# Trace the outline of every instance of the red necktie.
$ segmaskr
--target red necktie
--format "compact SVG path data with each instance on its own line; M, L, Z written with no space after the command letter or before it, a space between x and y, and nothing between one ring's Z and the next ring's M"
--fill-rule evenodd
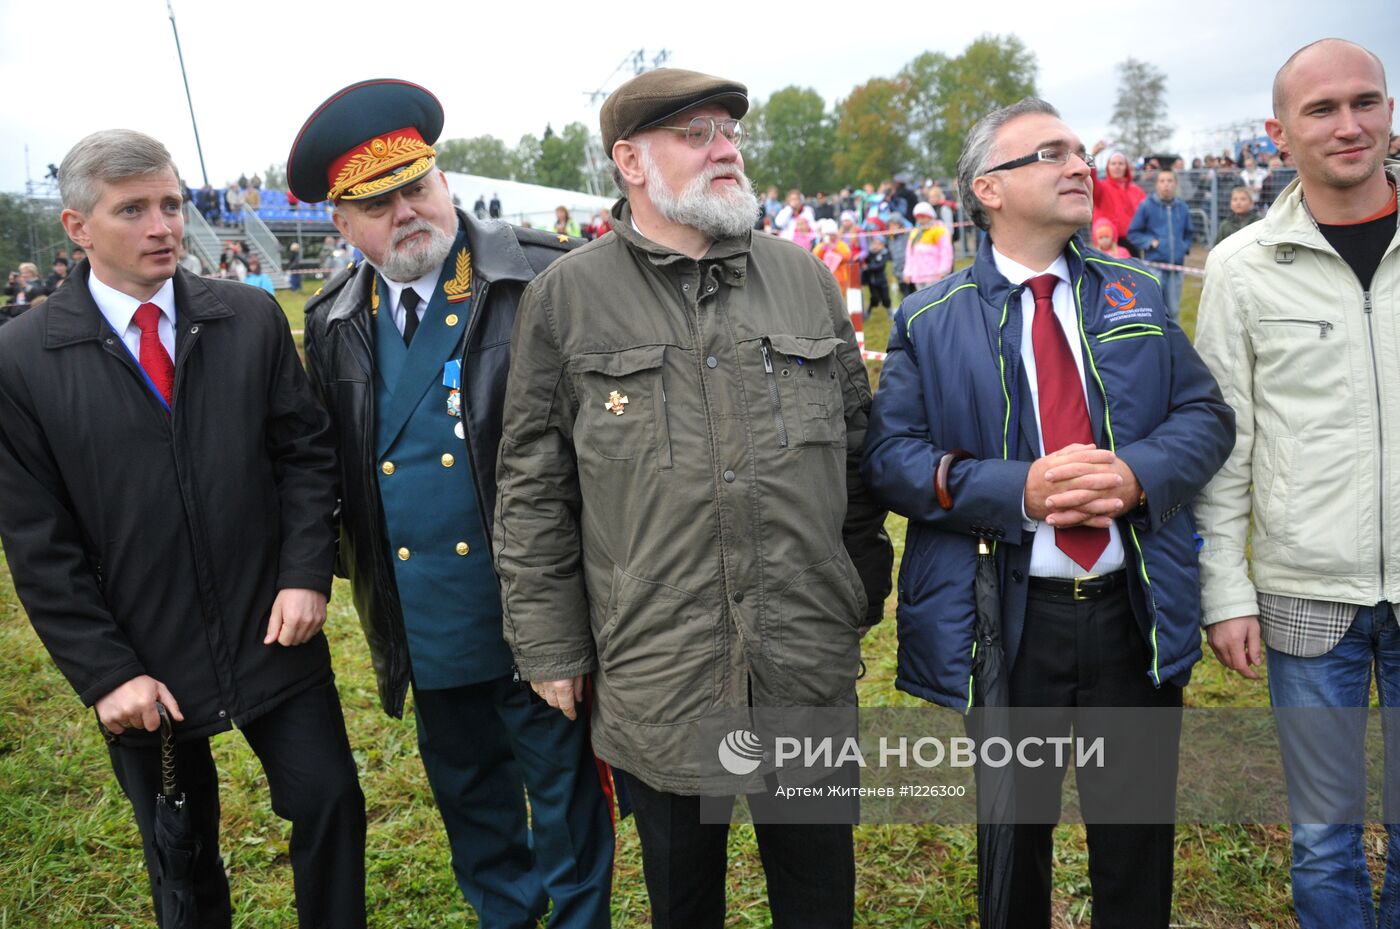
M1073 443L1092 444L1094 440L1084 395L1084 386L1064 332L1055 316L1052 297L1059 277L1047 274L1031 278L1027 284L1034 298L1035 312L1032 327L1032 339L1036 368L1041 430L1045 453L1049 454ZM1055 529L1056 545L1086 571L1090 570L1108 545L1110 535L1107 529L1077 526Z
M141 330L139 363L163 398L168 406L172 403L174 376L174 365L159 337L158 325L161 309L152 303L142 303L137 310L133 319Z

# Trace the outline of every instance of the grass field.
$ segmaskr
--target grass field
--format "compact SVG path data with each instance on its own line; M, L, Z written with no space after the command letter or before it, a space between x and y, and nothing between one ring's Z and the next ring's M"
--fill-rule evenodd
M8 572L0 568L0 765L0 928L86 929L150 925L148 894L136 830L110 770L91 712L83 709L45 654L14 595ZM369 807L368 867L371 925L381 927L467 927L476 925L450 877L447 848L416 753L413 722L388 719L378 709L370 663L344 585L338 582L327 627L349 730ZM857 828L857 925L864 927L961 927L975 924L975 838L971 827L869 825ZM1178 831L1175 925L1186 927L1285 927L1295 925L1288 903L1288 832L1276 827L1185 827ZM240 737L231 733L214 741L224 784L224 847L239 928L284 929L295 925L285 825L270 812L261 768ZM761 870L751 828L736 827L731 834L730 926L760 928L769 924ZM1088 880L1082 828L1059 827L1056 848L1057 926L1089 926ZM918 702L894 690L895 642L892 601L885 621L864 642L869 675L859 684L862 704L914 706ZM647 926L648 909L636 836L628 820L619 829L614 904L616 926ZM1263 705L1263 686L1226 679L1212 658L1201 664L1187 701L1196 705ZM879 310L866 329L870 348L883 347L889 317ZM284 300L293 328L300 328L304 296ZM1185 319L1191 326L1199 287L1188 280ZM904 521L892 516L888 529L902 550Z

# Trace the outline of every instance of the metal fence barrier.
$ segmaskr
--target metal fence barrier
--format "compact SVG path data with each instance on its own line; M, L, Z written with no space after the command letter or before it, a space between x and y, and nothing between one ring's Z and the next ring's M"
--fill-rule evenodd
M1262 178L1257 176L1244 180L1238 168L1187 170L1178 171L1178 197L1188 204L1197 234L1197 242L1207 248L1213 246L1220 224L1231 215L1230 199L1232 190L1238 186L1250 187L1254 194L1256 213L1262 217L1278 196L1297 176L1295 168L1282 168L1266 172ZM1134 176L1135 183L1150 195L1155 191L1156 172L1144 172Z

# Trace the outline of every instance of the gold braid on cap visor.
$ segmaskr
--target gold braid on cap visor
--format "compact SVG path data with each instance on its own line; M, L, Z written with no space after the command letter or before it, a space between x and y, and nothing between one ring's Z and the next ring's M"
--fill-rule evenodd
M361 151L346 162L339 172L327 195L328 200L356 200L367 199L407 183L427 173L435 163L435 149L418 139L409 137L391 137L387 139L376 138L367 143Z

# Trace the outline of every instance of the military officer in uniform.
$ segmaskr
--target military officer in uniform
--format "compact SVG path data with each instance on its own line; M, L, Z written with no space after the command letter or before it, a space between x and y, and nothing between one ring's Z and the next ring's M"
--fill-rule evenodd
M551 928L609 926L613 835L605 775L592 754L585 722L565 719L514 678L511 654L503 641L499 588L489 552L502 407L516 305L528 281L578 241L477 218L454 208L445 175L435 167L434 143L443 127L443 109L430 91L402 80L370 80L345 87L316 108L291 146L288 187L303 202L333 201L336 227L367 256L365 264L342 271L308 304L305 347L312 378L334 420L341 466L340 557L371 650L385 712L400 717L411 685L422 760L448 835L457 882L486 929L535 927L552 902Z

